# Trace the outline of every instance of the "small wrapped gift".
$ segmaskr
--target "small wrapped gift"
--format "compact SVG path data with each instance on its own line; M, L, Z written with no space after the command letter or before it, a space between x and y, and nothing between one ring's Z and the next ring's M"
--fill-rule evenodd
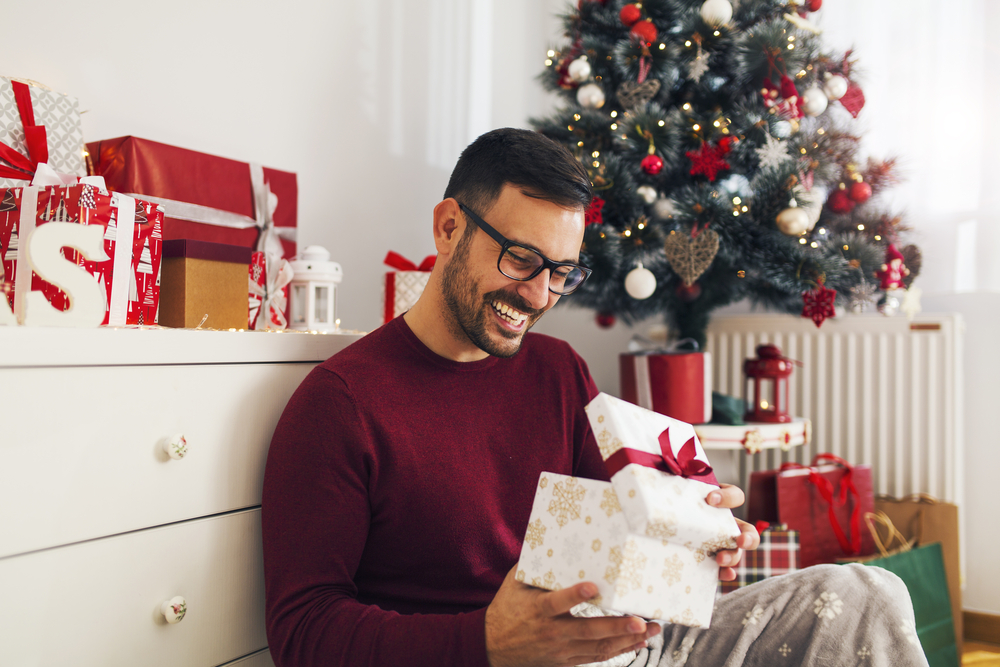
M294 275L289 260L278 260L279 270L267 270L266 253L258 251L252 254L249 269L249 310L248 329L253 330L283 330L287 328L288 292L290 283Z
M436 255L429 255L418 265L395 252L389 251L386 256L384 263L396 270L385 273L383 318L386 323L409 310L417 301L425 288L436 259Z
M70 304L67 294L34 273L26 262L19 261L21 248L36 227L51 222L73 223L102 226L104 230L104 251L106 259L91 262L74 250L64 250L65 256L86 270L104 287L107 307L103 324L115 326L134 324L156 325L159 300L163 210L153 204L116 193L110 194L89 183L57 187L31 187L0 189L0 251L3 273L14 286L7 298L19 318L23 318L23 301L28 292L40 290L55 309L66 311Z
M200 325L213 329L246 328L247 320L246 274L252 251L246 247L192 240L167 240L163 245L160 324L164 326L194 328Z
M629 402L691 424L707 423L712 420L712 366L710 352L698 352L696 343L693 351L677 347L662 349L640 349L621 354L619 358L621 391L622 398Z
M691 426L601 393L586 408L611 478L610 483L543 473L537 491L518 567L518 579L554 591L589 579L598 586L600 598L595 604L607 609L697 627L709 626L718 582L718 568L713 554L722 549L735 549L740 530L729 510L709 506L705 498L718 486Z
M77 99L50 90L38 84L0 77L0 189L27 185L31 180L39 163L46 163L57 171L79 177L86 175L81 119Z
M720 591L725 594L768 578L789 573L799 569L799 535L798 531L788 529L787 525L782 524L769 527L758 526L760 537L760 546L755 550L745 551L741 560L736 569L736 578L732 581L720 581Z

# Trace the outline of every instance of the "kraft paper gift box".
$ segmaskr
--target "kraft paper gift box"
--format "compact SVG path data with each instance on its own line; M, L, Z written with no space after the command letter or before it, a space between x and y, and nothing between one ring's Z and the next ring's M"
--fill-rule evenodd
M88 183L59 187L32 187L0 189L0 280L13 284L13 290L8 293L9 304L20 318L25 295L31 291L41 291L54 308L65 311L70 305L67 295L54 285L41 279L24 260L23 248L35 227L53 222L99 225L103 228L105 260L90 261L69 248L63 251L66 257L86 270L105 290L106 311L103 325L156 325L159 300L163 210L151 203L118 194L110 194Z
M247 277L252 251L246 247L186 239L165 241L163 252L160 321L162 326L195 328L200 324L206 328L223 329L246 329L248 324L248 312Z
M611 483L543 472L540 477L516 575L520 581L554 591L586 580L596 584L600 595L593 603L605 609L696 627L706 627L710 624L718 583L717 550L736 548L735 539L741 532L729 510L709 506L705 499L717 485L692 426L601 393L586 409L612 479Z

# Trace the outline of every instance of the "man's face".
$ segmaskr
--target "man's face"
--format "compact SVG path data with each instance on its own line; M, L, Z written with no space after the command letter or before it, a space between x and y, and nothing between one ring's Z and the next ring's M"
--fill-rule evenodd
M496 266L501 246L481 230L474 230L474 223L468 222L465 234L475 231L471 239L464 237L445 267L442 277L442 289L453 335L494 356L511 357L519 350L524 333L560 298L548 290L549 269L529 281L515 281L501 274ZM533 248L554 261L577 262L583 237L584 220L583 209L569 210L550 202L528 197L512 186L506 186L494 206L487 212L476 211L488 223L508 239Z

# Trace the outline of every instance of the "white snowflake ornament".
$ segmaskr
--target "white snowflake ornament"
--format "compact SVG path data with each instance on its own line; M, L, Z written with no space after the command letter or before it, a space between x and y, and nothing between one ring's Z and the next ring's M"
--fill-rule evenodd
M922 307L920 301L922 293L921 289L912 285L905 292L901 304L900 309L906 316L908 320L912 321L916 315L922 311Z
M773 168L792 158L788 153L786 142L778 140L769 134L766 137L766 144L756 149L756 152L759 158L761 168Z
M689 77L692 81L699 82L702 77L709 69L709 55L703 53L699 44L698 52L694 60L689 65Z

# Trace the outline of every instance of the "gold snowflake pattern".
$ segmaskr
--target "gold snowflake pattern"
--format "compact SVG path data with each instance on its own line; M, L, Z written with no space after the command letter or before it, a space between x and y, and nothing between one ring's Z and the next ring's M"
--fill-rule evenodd
M516 581L523 582L524 582L525 578L526 575L524 570L518 570L515 576Z
M581 510L581 503L586 495L586 491L575 478L569 478L562 482L558 482L554 485L553 498L548 508L548 512L556 518L556 523L563 528L569 521L579 519Z
M866 647L861 647L863 648L856 653L861 659L863 661L868 657L872 655L872 652Z
M675 536L677 534L676 521L675 517L666 519L657 519L648 523L645 532L647 536L660 538L664 545L668 538Z
M782 656L783 658L787 658L787 656L793 651L788 647L787 643L783 643L782 647L779 648L778 651Z
M717 537L706 541L696 548L689 542L683 545L693 552L695 561L700 563L710 556L714 556L719 551L737 549L735 538L720 532Z
M543 587L549 590L557 590L562 587L558 587L556 583L556 578L553 572L550 569L544 576L543 583Z
M529 545L532 550L544 543L544 534L546 533L547 529L540 518L529 524L525 538L525 542Z
M602 429L597 438L599 449L602 456L605 460L617 451L623 447L623 444L618 438L613 436L607 429Z
M599 552L601 549L602 544L600 539L595 539L592 544L592 550L595 552Z
M610 517L617 512L621 512L622 509L617 496L613 488L606 488L603 493L603 498L600 504L600 508L604 510L608 517Z
M541 489L545 489L548 485L548 478L543 476L540 481L539 485Z
M615 592L619 595L625 595L630 589L634 590L640 588L642 584L642 571L645 567L647 559L639 550L634 541L628 541L624 548L616 547L611 549L609 556L612 565L607 568L604 578L609 583L615 586Z
M814 613L821 619L825 618L832 620L842 613L843 609L843 602L835 592L829 591L825 591L814 602Z
M684 564L675 553L670 558L664 560L664 569L662 573L662 577L666 582L669 587L681 580Z
M680 624L696 627L701 627L699 623L694 623L694 615L690 608L688 608L679 616L675 615L668 619L671 623Z

